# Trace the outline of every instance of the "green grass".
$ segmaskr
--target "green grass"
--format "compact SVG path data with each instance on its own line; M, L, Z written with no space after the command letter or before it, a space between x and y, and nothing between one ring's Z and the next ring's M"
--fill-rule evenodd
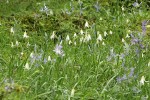
M129 2L113 0L110 4L106 1L99 1L100 10L96 10L94 7L97 1L93 0L83 0L80 7L78 0L71 1L67 0L47 0L45 1L41 0L25 1L15 0L8 3L4 1L0 1L1 8L0 11L0 82L0 100L78 100L148 100L150 97L150 76L149 72L150 68L150 39L149 35L150 12L147 3L143 2L139 7L134 7L131 5L135 2ZM45 4L48 8L48 12L41 11ZM99 33L103 37L102 41L98 41ZM27 32L28 38L23 37L25 31ZM143 21L147 21L146 25L142 27L142 23ZM143 75L145 79L144 84L141 83ZM143 35L143 27L146 28L145 35ZM89 27L85 27L86 22L88 21ZM53 32L56 36L52 39L51 39ZM85 34L80 34L82 29ZM14 33L10 31L13 27ZM65 38L69 36L69 41ZM123 11L121 7L125 7ZM105 37L104 33L108 33ZM54 50L58 51L58 55ZM112 34L109 34L111 30ZM126 37L128 34L130 37ZM16 44L18 40L19 44Z

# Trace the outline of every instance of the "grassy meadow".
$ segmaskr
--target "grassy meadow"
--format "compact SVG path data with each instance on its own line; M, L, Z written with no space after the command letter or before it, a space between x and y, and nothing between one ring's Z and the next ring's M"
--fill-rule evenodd
M0 100L150 100L150 2L147 0L75 0L0 0Z

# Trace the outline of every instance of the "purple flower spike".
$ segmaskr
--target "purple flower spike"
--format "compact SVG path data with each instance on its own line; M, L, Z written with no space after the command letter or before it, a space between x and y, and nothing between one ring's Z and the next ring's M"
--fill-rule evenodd
M134 74L134 70L136 69L132 68L131 68L130 72L129 77L132 77Z
M143 21L142 24L142 31L144 35L146 33L146 29L147 21Z

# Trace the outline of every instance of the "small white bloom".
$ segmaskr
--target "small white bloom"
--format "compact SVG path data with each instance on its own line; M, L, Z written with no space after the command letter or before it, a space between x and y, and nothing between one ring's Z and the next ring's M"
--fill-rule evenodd
M10 31L13 35L14 33L14 29L15 28L11 27Z
M20 46L19 45L19 43L16 39L16 47Z
M84 40L84 42L87 42L91 40L91 35L90 34L86 34Z
M71 91L71 97L74 97L75 90L74 87Z
M80 31L81 36L82 35L84 34L84 33L82 29Z
M148 67L150 67L150 62L149 60Z
M73 43L71 42L73 41L69 40L69 45Z
M53 10L51 9L49 9L49 14L52 15L53 15Z
M14 45L13 42L11 42L11 46L13 49Z
M104 35L106 37L108 35L106 31L105 30Z
M23 37L24 38L28 38L30 36L28 36L26 31L25 30Z
M32 51L30 54L30 58L34 58L34 53Z
M21 52L21 56L25 55L23 54L25 53Z
M97 40L100 41L104 40L103 39L101 34L98 34Z
M70 39L69 35L66 36L66 41L69 41Z
M76 38L77 36L76 32L75 34L74 32L73 38Z
M29 70L30 68L28 62L27 62L24 67L24 69Z
M48 57L48 61L52 61L51 57L49 55Z
M121 7L122 9L123 12L125 10L123 6Z
M102 42L102 45L105 46L106 45L105 42Z
M111 29L109 33L112 34L112 33Z
M126 21L128 24L129 20L129 19L127 19Z
M101 16L99 20L102 20L102 18Z
M140 82L141 85L144 85L145 81L145 77L143 76L142 75Z
M129 34L126 34L126 38L130 38Z
M87 21L86 20L85 27L89 28L89 25Z
M74 43L75 47L76 45L76 40Z
M52 40L56 38L55 31L53 31L52 36L51 34L50 39L52 39Z
M124 44L125 41L122 37L122 41Z
M126 31L129 33L131 33L131 30Z

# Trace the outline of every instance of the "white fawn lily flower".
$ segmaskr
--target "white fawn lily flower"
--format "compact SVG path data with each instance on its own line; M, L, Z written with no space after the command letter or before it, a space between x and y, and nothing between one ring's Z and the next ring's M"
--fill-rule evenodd
M91 40L91 35L90 34L86 34L84 40L84 42L87 42Z
M69 41L70 39L69 35L66 36L66 41Z
M16 39L16 47L20 46L19 45L19 43Z
M88 28L89 28L89 25L87 21L85 23L85 27Z
M80 31L81 36L82 35L84 34L84 33L82 29Z
M28 38L30 36L28 36L26 31L25 30L23 37L24 38Z
M52 61L51 57L49 55L48 57L48 61Z
M24 69L29 70L30 68L28 62L27 62L24 67Z
M76 46L76 41L74 41L74 45Z
M55 31L53 31L52 35L50 37L51 40L55 39L57 36L55 35Z
M145 77L143 76L142 75L140 82L141 85L144 85L145 81Z
M71 42L73 41L69 40L69 45L73 43Z
M13 35L14 33L14 29L15 28L11 27L10 31Z
M126 34L126 38L130 38L129 34Z
M71 91L71 95L69 96L74 97L75 90L74 87Z
M102 44L104 47L106 45L104 41L103 40Z
M105 30L104 35L106 37L108 35L106 31Z
M98 34L97 41L102 41L103 39L101 33L100 35L98 31Z
M13 49L14 45L13 42L11 42L11 46Z
M76 32L75 34L74 32L73 38L76 38L77 36Z
M112 35L113 34L111 30L110 31L109 33Z

